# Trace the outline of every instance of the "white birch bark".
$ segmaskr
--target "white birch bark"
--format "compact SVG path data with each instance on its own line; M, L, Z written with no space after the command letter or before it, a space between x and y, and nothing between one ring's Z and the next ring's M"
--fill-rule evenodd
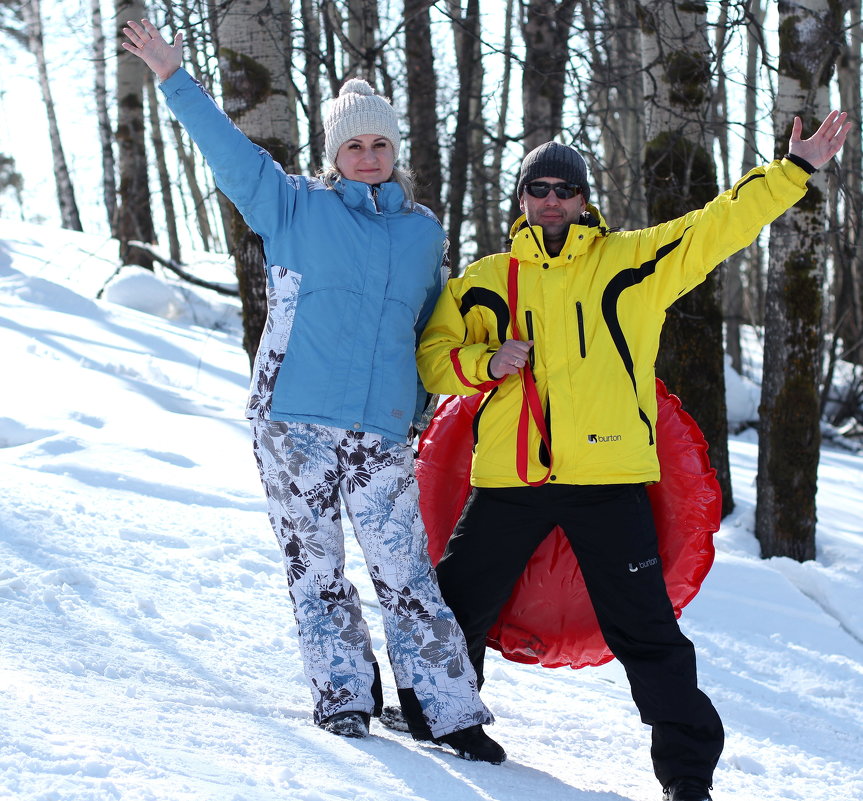
M291 17L291 0L234 0L218 17L217 36L223 107L226 113L249 138L265 149L289 172L296 172L298 146L296 137L297 123L284 32ZM232 209L229 238L232 242L244 318L244 346L251 364L266 320L267 308L266 279L263 267L263 255L258 237L249 230L239 213Z
M129 242L138 241L155 244L155 232L152 218L145 136L145 120L143 102L143 89L148 70L143 61L124 50L121 45L124 38L122 28L128 20L140 20L146 15L144 4L138 0L116 0L117 104L118 108L116 137L118 148L119 191L116 234L120 244L120 257L123 262L153 269L153 260L149 253L144 250L130 246Z
M663 0L650 0L641 4L642 24L642 52L646 125L644 169L649 223L655 224L672 219L704 205L718 193L712 153L712 52L707 36L706 6L699 3L670 3ZM728 454L720 277L719 269L713 271L704 283L677 301L668 311L657 364L657 374L682 401L702 429L709 444L711 465L716 469L723 497L723 516L734 508Z
M36 61L38 78L48 123L57 195L62 227L78 231L83 230L80 220L73 184L65 156L50 85L44 47L41 6L40 0L26 0L21 7L21 13L25 22L29 49Z

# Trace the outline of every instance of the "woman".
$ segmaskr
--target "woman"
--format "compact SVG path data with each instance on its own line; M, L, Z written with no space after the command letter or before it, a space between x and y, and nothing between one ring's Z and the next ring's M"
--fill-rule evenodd
M256 359L247 413L272 525L284 556L306 675L312 690L315 723L336 735L366 737L371 716L381 714L381 682L357 591L344 575L344 540L340 520L340 494L362 549L381 605L389 655L404 711L421 711L422 728L413 727L412 736L448 745L464 758L501 763L506 753L481 728L494 720L480 699L462 633L440 596L419 511L409 430L421 415L428 397L417 377L414 355L417 339L443 287L445 236L436 216L411 200L409 178L395 167L401 141L395 111L364 80L352 79L343 86L325 122L325 151L332 166L317 179L285 174L267 153L244 136L182 67L182 34L170 46L147 20L124 27L126 50L141 58L157 75L168 104L208 160L218 184L263 241L269 292L269 314Z

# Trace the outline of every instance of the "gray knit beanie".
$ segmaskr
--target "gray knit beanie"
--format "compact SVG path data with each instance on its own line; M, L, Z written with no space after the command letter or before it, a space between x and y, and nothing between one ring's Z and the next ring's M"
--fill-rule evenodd
M552 141L539 146L527 154L522 162L517 188L517 197L521 198L525 184L542 177L555 177L580 188L586 203L589 199L589 191L587 167L585 160L575 148Z
M353 137L368 134L383 136L392 143L395 159L399 159L400 135L396 113L391 105L384 97L377 95L366 80L355 78L345 82L334 101L324 124L326 157L334 167L339 147Z

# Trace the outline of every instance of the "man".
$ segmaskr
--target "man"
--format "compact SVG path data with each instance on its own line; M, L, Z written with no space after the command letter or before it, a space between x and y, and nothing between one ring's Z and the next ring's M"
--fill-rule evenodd
M606 642L625 668L642 720L652 727L651 760L667 801L709 801L713 774L725 740L721 720L707 696L698 689L694 648L678 627L663 579L651 509L644 485L660 479L654 439L657 412L654 365L666 309L726 257L752 242L762 228L805 195L808 176L839 151L847 134L846 115L833 111L810 139L801 140L802 122L795 118L787 157L754 170L705 207L676 220L640 231L610 232L596 207L590 206L586 162L575 149L551 141L535 149L523 161L516 191L523 214L511 229L511 252L488 256L469 266L463 277L450 280L422 336L417 356L421 378L430 393L486 394L475 419L471 497L437 570L442 593L466 635L470 657L482 683L485 639L535 549L557 524L563 529L578 560ZM629 564L645 565L634 573Z

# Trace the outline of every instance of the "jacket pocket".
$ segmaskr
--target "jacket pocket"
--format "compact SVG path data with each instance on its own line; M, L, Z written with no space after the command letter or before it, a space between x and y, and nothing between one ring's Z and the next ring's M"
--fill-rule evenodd
M576 304L576 310L580 356L586 358L586 348L584 322L584 317L582 304L579 300Z
M534 334L533 313L530 309L525 311L526 328L527 340L535 342ZM528 355L529 365L532 370L535 366L535 345L531 347Z

